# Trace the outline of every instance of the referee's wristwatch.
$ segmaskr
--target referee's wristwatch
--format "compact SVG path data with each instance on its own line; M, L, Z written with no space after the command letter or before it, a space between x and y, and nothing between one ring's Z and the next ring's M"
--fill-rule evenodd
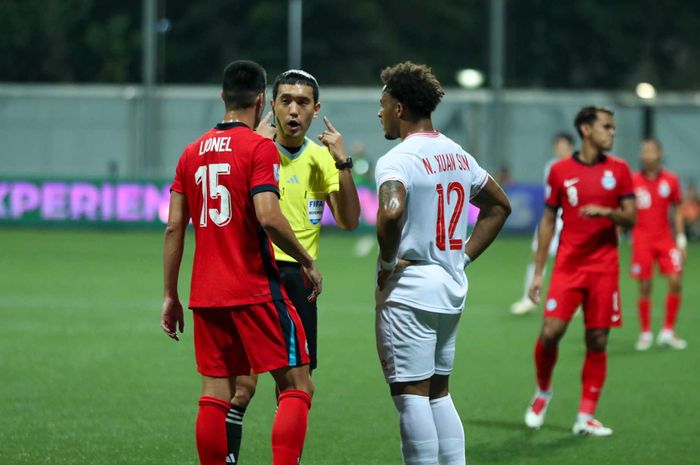
M337 162L336 161L335 166L338 170L347 169L345 168L350 169L353 167L353 161L352 159L349 155L346 160L343 162Z

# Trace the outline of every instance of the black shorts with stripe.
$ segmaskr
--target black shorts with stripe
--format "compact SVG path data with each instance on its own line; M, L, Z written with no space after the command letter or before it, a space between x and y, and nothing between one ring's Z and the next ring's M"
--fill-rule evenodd
M295 307L301 319L307 339L310 359L310 367L313 371L317 366L317 307L316 302L308 302L307 298L313 290L304 286L304 281L300 265L295 262L290 262L276 261L279 269L281 281L287 292L289 298Z

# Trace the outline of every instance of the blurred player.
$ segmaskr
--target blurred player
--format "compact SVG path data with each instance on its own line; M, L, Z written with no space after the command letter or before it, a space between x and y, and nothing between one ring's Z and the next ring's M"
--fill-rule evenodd
M312 75L302 70L288 70L277 77L272 87L273 97L271 104L276 125L269 124L269 114L256 130L275 139L280 156L280 205L282 212L288 220L296 237L312 258L317 260L324 203L327 203L339 227L346 230L354 230L359 223L360 206L357 191L351 174L352 160L345 151L342 135L334 128L329 120L324 117L325 131L318 137L326 147L320 146L305 136L320 109L318 83ZM307 338L310 358L310 371L317 367L317 303L308 299L313 289L305 285L299 262L275 245L275 256L283 284L302 321ZM229 452L239 464L243 416L257 386L257 375L237 377L236 391L227 420Z
M622 318L619 294L619 267L616 225L630 227L634 224L636 213L633 188L630 169L624 161L605 153L612 148L615 134L615 124L612 111L599 107L585 107L577 114L574 124L582 140L582 150L553 165L548 177L546 189L545 211L538 227L538 246L535 273L529 295L538 304L543 284L543 272L551 239L554 233L557 210L562 209L563 227L549 289L545 303L543 325L535 346L535 357L537 388L533 401L526 411L525 422L528 427L539 428L543 424L546 411L552 395L552 373L557 358L559 341L564 334L577 307L582 304L585 328L586 353L582 373L582 393L577 417L573 427L573 433L600 436L612 435L612 431L593 418L605 379L607 363L606 347L610 328L620 326Z
M377 227L379 250L378 287L376 293L376 334L379 357L395 405L399 413L403 461L408 464L465 464L465 444L462 423L449 394L448 383L453 364L457 327L466 298L467 284L464 267L479 256L495 238L510 212L509 201L497 183L461 147L433 128L431 115L443 96L443 89L428 66L405 62L383 70L380 77L385 85L381 95L379 116L387 139L403 141L377 161L375 173L379 196ZM480 208L479 218L467 243L467 205L470 201Z
M164 244L164 298L161 327L171 338L178 340L177 329L184 330L184 317L177 291L177 283L187 225L191 218L195 231L195 247L189 307L193 309L195 353L198 371L202 374L202 390L196 424L197 448L202 465L220 465L231 460L227 455L226 419L237 375L270 371L281 390L278 409L272 428L273 465L296 465L303 446L313 387L309 374L305 335L298 315L281 285L270 238L284 251L302 264L303 271L313 284L312 298L321 291L321 276L312 258L296 239L278 204L279 156L275 143L251 131L259 121L265 105L266 73L259 64L247 61L235 61L224 72L222 98L225 105L225 119L185 149L179 161L171 191L168 223Z
M534 276L537 246L538 232L536 228L531 244L532 252L531 260L526 267L524 290L523 297L511 305L511 313L517 315L527 314L538 306L529 298L528 293ZM544 177L545 185L552 165L556 162L570 156L573 152L573 139L570 134L562 132L555 135L553 145L553 158L549 160L545 166L544 173ZM561 217L561 211L559 211L556 218L555 225L555 229L549 249L549 256L554 257L558 247L559 237L563 224ZM543 269L543 276L547 270Z
M683 218L679 205L681 201L681 192L679 180L675 174L662 168L662 147L658 140L644 140L641 150L642 170L633 175L633 180L637 202L638 219L632 233L633 247L631 273L633 278L639 281L638 308L641 332L635 348L641 351L648 350L652 344L653 336L651 330L651 294L654 261L658 263L660 272L668 278L668 292L665 303L665 319L662 331L658 335L656 344L677 349L686 349L687 343L675 334L674 329L681 301L681 279L683 264L686 257L687 240L683 228ZM669 222L669 211L673 207L673 223L676 233L675 242Z

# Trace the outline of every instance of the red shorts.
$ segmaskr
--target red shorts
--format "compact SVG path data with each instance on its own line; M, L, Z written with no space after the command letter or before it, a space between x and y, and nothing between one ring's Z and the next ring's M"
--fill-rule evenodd
M194 337L196 362L199 373L213 377L226 377L250 374L251 368L254 373L262 373L280 368L299 366L309 364L307 342L303 327L296 310L290 301L284 300L235 307L194 309Z
M589 329L609 328L621 326L622 320L619 292L619 278L618 274L586 272L564 272L555 270L552 275L547 296L544 307L544 317L555 318L570 321L578 306L582 305L585 327Z
M652 278L653 274L653 267L655 260L658 264L661 275L670 275L679 274L683 271L681 254L672 240L662 240L654 243L635 241L632 248L632 262L630 273L633 278L639 280L648 280Z

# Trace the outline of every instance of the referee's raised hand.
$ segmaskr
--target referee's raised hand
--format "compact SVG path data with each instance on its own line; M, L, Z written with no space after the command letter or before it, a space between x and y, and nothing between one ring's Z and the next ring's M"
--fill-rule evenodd
M328 148L336 163L344 163L349 158L345 151L343 138L341 133L333 126L328 118L324 115L323 120L327 129L322 132L318 137L319 141L324 144Z

